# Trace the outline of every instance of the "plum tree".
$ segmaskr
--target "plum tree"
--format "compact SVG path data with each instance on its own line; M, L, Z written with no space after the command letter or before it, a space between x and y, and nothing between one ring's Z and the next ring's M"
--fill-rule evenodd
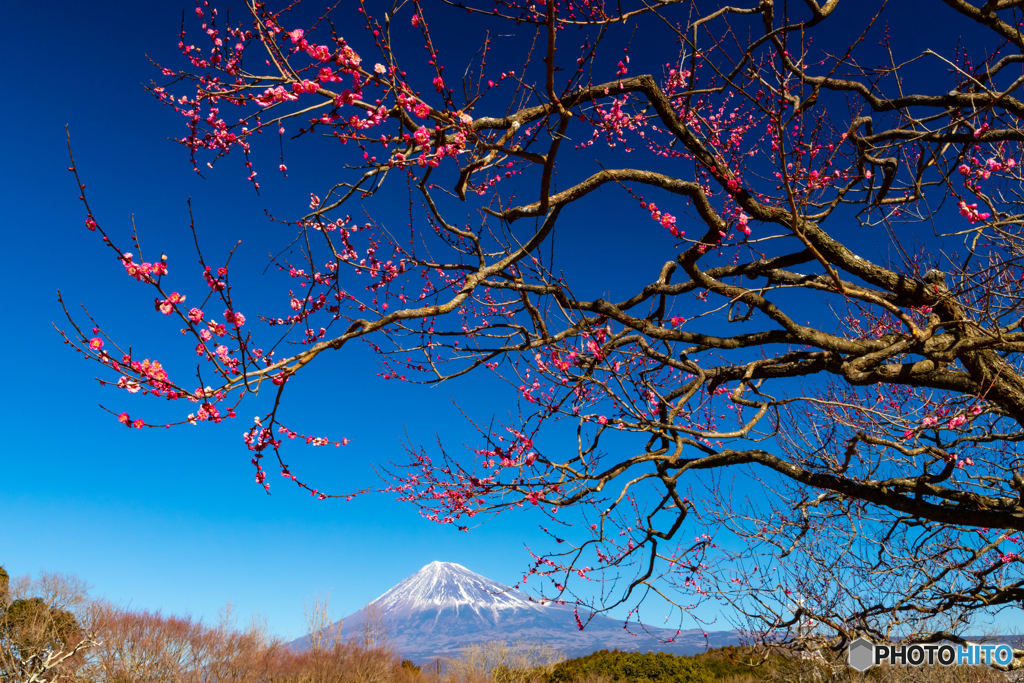
M180 140L198 173L227 155L241 156L255 190L260 144L276 133L283 153L285 125L343 162L338 174L310 188L309 210L281 223L281 240L301 244L301 261L274 260L289 282L279 307L246 316L235 307L228 271L201 254L200 292L186 298L166 259L147 261L124 249L89 206L78 168L71 159L91 231L98 232L132 280L154 289L156 311L174 320L202 365L197 389L156 360L136 358L99 326L74 323L65 340L113 374L106 381L123 390L193 404L177 423L221 422L262 389L273 401L244 435L259 484L269 491L268 468L321 499L358 495L315 488L281 455L285 444L338 445L348 439L302 434L284 424L289 380L359 339L378 352L385 380L435 383L488 372L520 407L514 419L480 428L480 444L464 456L415 448L388 488L439 522L461 525L478 515L535 506L551 517L566 507L580 512L528 572L550 578L559 598L577 602L581 628L589 614L657 594L686 611L709 597L734 605L754 639L794 646L840 650L858 636L928 641L965 636L975 615L1017 606L1024 596L1018 543L1024 526L1022 325L1021 86L1021 3L1013 0L903 4L767 0L733 5L688 1L521 0L343 4L317 20L250 0L244 20L228 24L207 1L197 5L198 45L181 32L182 65L161 66L165 83L149 90L186 119L190 132ZM611 600L592 602L572 582L632 570ZM398 202L408 205L409 237L372 217ZM925 30L931 14L966 31L961 42ZM448 54L465 52L468 36L478 36L479 50L446 72ZM128 428L151 426L123 411L118 417ZM925 34L936 43L919 50L912 38Z

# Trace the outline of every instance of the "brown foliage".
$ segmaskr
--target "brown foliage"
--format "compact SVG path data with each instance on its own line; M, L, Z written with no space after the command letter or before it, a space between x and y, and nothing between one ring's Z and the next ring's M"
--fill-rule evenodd
M257 622L244 631L235 630L230 623L230 610L226 610L220 624L212 628L191 617L163 616L158 612L136 611L100 604L96 607L98 628L102 641L92 653L92 676L95 681L114 683L133 683L145 681L203 682L235 681L241 683L262 680L274 654L281 646L280 640L267 635L265 626Z
M109 605L98 605L95 610L102 643L92 652L90 679L96 683L234 683L404 683L419 679L419 672L402 666L400 658L385 646L366 647L364 638L344 642L335 631L327 629L328 601L317 596L312 604L307 603L307 621L319 629L310 649L302 652L289 648L281 639L268 635L265 623L256 620L245 630L235 629L229 604L217 626L207 626L192 617L164 616L158 612L134 611Z
M268 683L411 683L420 679L421 673L401 665L401 658L388 648L367 649L358 641L347 642L335 642L331 647L316 651L297 652L283 648L272 657L264 679Z
M502 683L526 683L551 673L555 665L565 659L562 654L549 645L519 640L514 642L494 641L472 644L463 648L459 657L444 660L444 682L449 683L474 683L478 681L493 680Z

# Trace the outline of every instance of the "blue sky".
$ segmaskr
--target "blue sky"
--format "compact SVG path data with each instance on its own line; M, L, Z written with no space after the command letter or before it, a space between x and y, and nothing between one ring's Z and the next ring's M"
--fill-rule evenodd
M233 159L202 181L190 169L185 151L167 139L184 131L180 117L157 104L141 85L159 76L146 57L181 67L176 41L183 7L191 14L194 6L177 2L76 3L41 1L7 7L9 30L2 49L12 72L2 116L6 133L0 190L5 206L6 267L1 270L8 347L2 411L6 435L0 493L0 560L12 574L58 571L74 573L94 584L94 594L137 607L213 618L227 599L235 604L239 615L262 612L276 632L294 637L301 634L303 598L330 589L336 617L355 610L431 560L453 561L501 582L514 583L530 560L523 545L545 548L545 538L530 515L504 516L467 534L420 519L414 510L381 494L348 502L317 502L271 478L273 497L258 488L239 436L257 410L250 407L231 425L128 431L97 405L145 415L145 401L96 385L96 367L83 363L64 345L50 323L66 328L55 293L59 287L70 309L83 302L113 335L137 341L142 357L172 357L174 331L153 312L149 292L127 286L120 267L83 224L85 216L68 165L64 125L70 126L76 159L93 208L105 228L126 244L133 217L147 253L167 253L172 268L196 268L186 202L190 197L205 254L222 255L240 239L237 277L249 286L238 308L255 314L266 297L280 296L281 282L261 278L271 228L263 209L291 217L301 212L330 158L316 159L303 171L302 144L287 149L291 178L261 176L265 191L257 198ZM510 407L494 403L474 379L435 388L401 386L377 380L371 356L360 349L345 349L346 361L327 368L315 380L338 387L329 393L318 391L311 379L296 379L289 422L297 428L353 439L346 449L303 450L293 461L326 489L346 489L377 484L374 466L403 458L403 431L415 442L431 443L437 430L453 448L473 439L455 404L471 407L482 420L481 397L499 416ZM596 251L613 242L622 261L633 265L649 258L637 244L616 238L614 206L580 249ZM615 290L626 287L629 268L594 287ZM940 18L931 18L935 32L954 30Z
M257 312L259 296L280 296L285 285L260 281L268 247L265 208L291 217L306 207L310 190L323 191L303 174L298 152L289 149L290 179L261 177L264 192L257 198L233 159L202 181L191 171L185 150L167 139L184 133L180 117L157 103L142 87L159 75L146 56L181 67L177 35L185 3L38 3L13 6L11 24L26 27L5 42L6 59L21 71L19 104L0 111L9 132L2 171L10 265L0 275L11 297L4 310L25 351L7 364L3 412L7 435L0 492L0 561L14 575L50 570L77 574L95 586L92 594L137 607L214 619L227 599L236 605L238 615L265 614L274 631L292 637L302 634L304 597L331 589L335 616L353 612L432 560L453 561L496 580L513 584L530 564L525 547L547 548L536 518L504 516L466 534L421 519L413 508L380 494L349 502L315 501L271 476L272 497L258 487L240 436L258 410L250 405L233 424L141 431L126 429L98 405L154 420L162 407L96 384L97 370L66 348L51 324L68 329L56 297L58 288L72 311L83 303L112 335L135 343L134 352L160 359L173 356L177 333L153 312L150 292L127 286L121 266L84 225L85 214L69 171L64 125L70 126L75 156L97 219L124 245L135 220L147 260L166 252L172 267L196 269L186 201L191 199L205 253L216 262L241 238L234 275L250 286L238 310ZM404 459L404 429L414 442L432 443L438 430L456 450L473 439L454 402L479 407L478 387L472 381L438 388L402 387L376 379L372 355L350 346L345 363L327 373L340 390L328 398L294 380L290 426L352 439L346 449L300 449L293 468L328 491L380 484L373 466Z
M13 575L57 570L77 574L93 584L94 594L137 607L214 618L226 599L234 602L238 614L263 613L278 634L300 636L304 597L331 589L335 616L352 612L432 560L454 561L499 581L514 582L529 560L523 542L540 539L523 520L499 521L467 534L420 519L413 508L380 495L345 503L317 501L272 479L274 496L266 496L255 482L241 435L257 411L233 424L144 431L127 430L97 405L147 415L146 403L96 385L97 371L70 352L50 324L66 328L55 292L60 288L70 308L83 302L111 332L137 340L136 352L157 357L171 353L148 292L126 287L120 267L83 223L85 217L68 166L64 125L70 125L76 157L96 214L125 244L133 215L145 250L167 252L172 266L196 269L186 201L191 198L206 251L218 260L235 241L243 239L239 258L254 279L265 266L264 208L294 213L307 205L310 188L301 178L266 185L263 197L256 197L235 163L204 182L190 170L186 152L166 139L183 131L178 116L159 106L141 87L158 75L145 56L174 62L183 3L97 3L43 2L12 5L13 23L26 28L5 43L6 59L21 71L23 94L0 113L9 133L2 174L10 264L1 274L5 290L15 294L4 307L8 334L19 336L25 353L7 364L8 391L2 399L6 433L0 503L0 560ZM366 353L351 352L344 371L332 376L342 385L336 397L303 403L302 385L295 387L293 424L353 439L345 450L307 450L295 458L296 469L337 489L380 484L371 466L403 458L403 424L414 438L430 442L441 423L462 424L449 389L400 388L374 378L377 368Z

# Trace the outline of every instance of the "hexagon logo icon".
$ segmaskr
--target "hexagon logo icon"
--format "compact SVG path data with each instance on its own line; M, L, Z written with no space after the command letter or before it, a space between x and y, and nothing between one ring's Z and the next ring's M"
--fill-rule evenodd
M848 650L848 662L851 667L859 672L863 672L874 666L874 644L862 637L859 637L851 643Z

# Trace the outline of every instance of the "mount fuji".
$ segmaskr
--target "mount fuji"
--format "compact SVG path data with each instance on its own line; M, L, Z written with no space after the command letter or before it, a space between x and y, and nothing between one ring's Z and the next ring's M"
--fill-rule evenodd
M711 647L739 644L736 631L708 632L706 642L701 628L676 634L675 630L647 628L653 635L627 632L620 621L599 615L594 617L582 632L576 625L573 605L540 604L519 591L475 573L456 563L432 562L399 583L364 608L335 624L345 638L358 637L367 619L379 620L387 634L387 642L404 657L419 663L438 657L456 656L465 645L493 640L542 642L559 650L569 657L581 656L602 649L616 649L628 651L663 651L675 654L695 654ZM303 649L308 646L308 635L293 642L291 646ZM662 642L674 637L675 642Z

